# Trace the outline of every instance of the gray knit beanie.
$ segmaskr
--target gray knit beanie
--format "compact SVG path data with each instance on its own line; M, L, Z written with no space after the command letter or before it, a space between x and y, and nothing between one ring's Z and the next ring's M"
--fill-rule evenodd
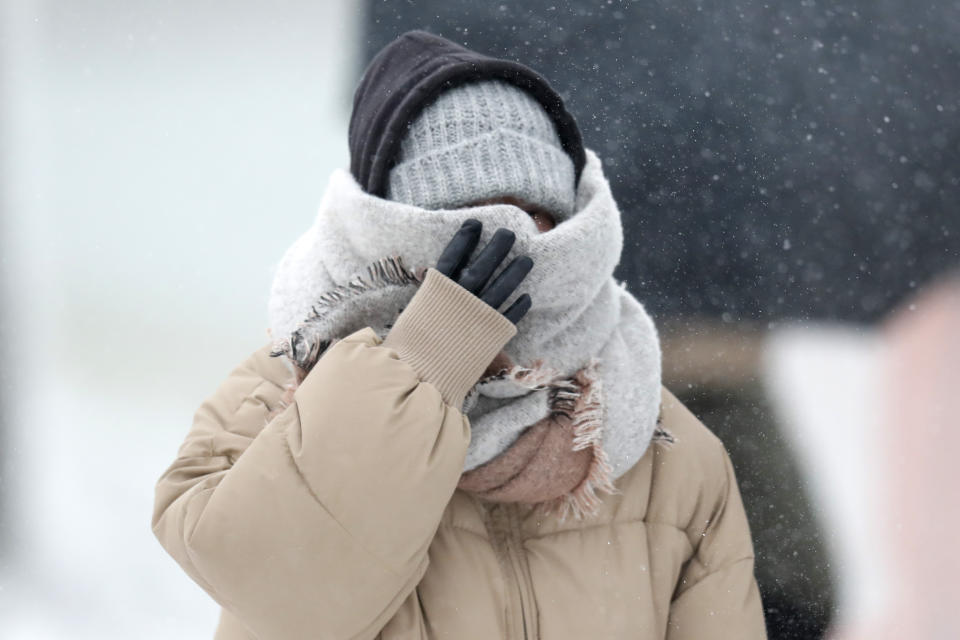
M389 173L386 198L391 200L430 209L456 208L480 201L505 196L511 196L542 207L554 215L559 223L574 212L575 196L574 163L563 148L554 124L541 105L525 91L503 80L485 80L461 85L441 93L438 98L425 107L411 124L401 144L396 163Z

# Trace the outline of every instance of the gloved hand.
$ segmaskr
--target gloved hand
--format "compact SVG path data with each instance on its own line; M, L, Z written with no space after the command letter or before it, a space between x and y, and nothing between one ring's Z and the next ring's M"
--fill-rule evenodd
M436 269L496 309L514 292L533 266L533 260L527 255L515 257L490 285L480 293L493 273L509 252L515 240L514 232L505 228L498 228L489 242L470 265L466 266L468 258L478 244L483 224L477 219L466 219L445 248L438 261ZM530 294L524 293L502 314L514 324L531 308Z

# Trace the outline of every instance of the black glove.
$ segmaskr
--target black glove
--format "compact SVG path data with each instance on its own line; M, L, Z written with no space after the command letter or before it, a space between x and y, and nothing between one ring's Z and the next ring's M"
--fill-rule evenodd
M478 244L483 224L475 219L467 219L445 248L438 261L436 269L496 309L514 292L533 266L533 260L527 255L515 257L490 285L480 294L482 289L493 273L509 252L515 240L515 233L505 228L498 228L489 242L480 252L474 262L464 269L470 255ZM524 293L502 314L514 324L529 310L531 303L529 294Z

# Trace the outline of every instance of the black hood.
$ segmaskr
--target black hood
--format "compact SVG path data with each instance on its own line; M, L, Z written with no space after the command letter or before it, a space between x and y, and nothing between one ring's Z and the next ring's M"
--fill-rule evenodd
M427 32L416 30L405 33L382 49L369 64L354 95L353 109L349 126L349 143L351 158L351 172L364 191L379 197L385 197L388 175L408 126L427 105L443 91L470 81L494 79L505 80L528 92L542 105L554 122L563 147L573 160L575 180L579 181L586 159L580 132L574 118L566 109L561 98L541 75L520 63L489 57Z

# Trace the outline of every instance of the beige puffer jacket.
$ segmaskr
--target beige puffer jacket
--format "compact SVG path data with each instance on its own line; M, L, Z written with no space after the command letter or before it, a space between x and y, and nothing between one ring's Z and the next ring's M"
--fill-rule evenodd
M332 345L295 392L293 401L269 421L266 414L279 405L289 370L264 346L244 361L200 407L177 457L158 482L152 529L166 550L222 607L217 639L431 639L738 638L765 638L761 604L753 572L753 553L748 526L731 465L722 444L664 388L662 425L676 437L671 447L653 443L642 459L615 483L622 493L606 497L598 518L581 521L541 517L528 505L485 503L457 488L470 438L470 422L459 410L464 395L517 329L502 315L433 268L384 341L366 327Z

